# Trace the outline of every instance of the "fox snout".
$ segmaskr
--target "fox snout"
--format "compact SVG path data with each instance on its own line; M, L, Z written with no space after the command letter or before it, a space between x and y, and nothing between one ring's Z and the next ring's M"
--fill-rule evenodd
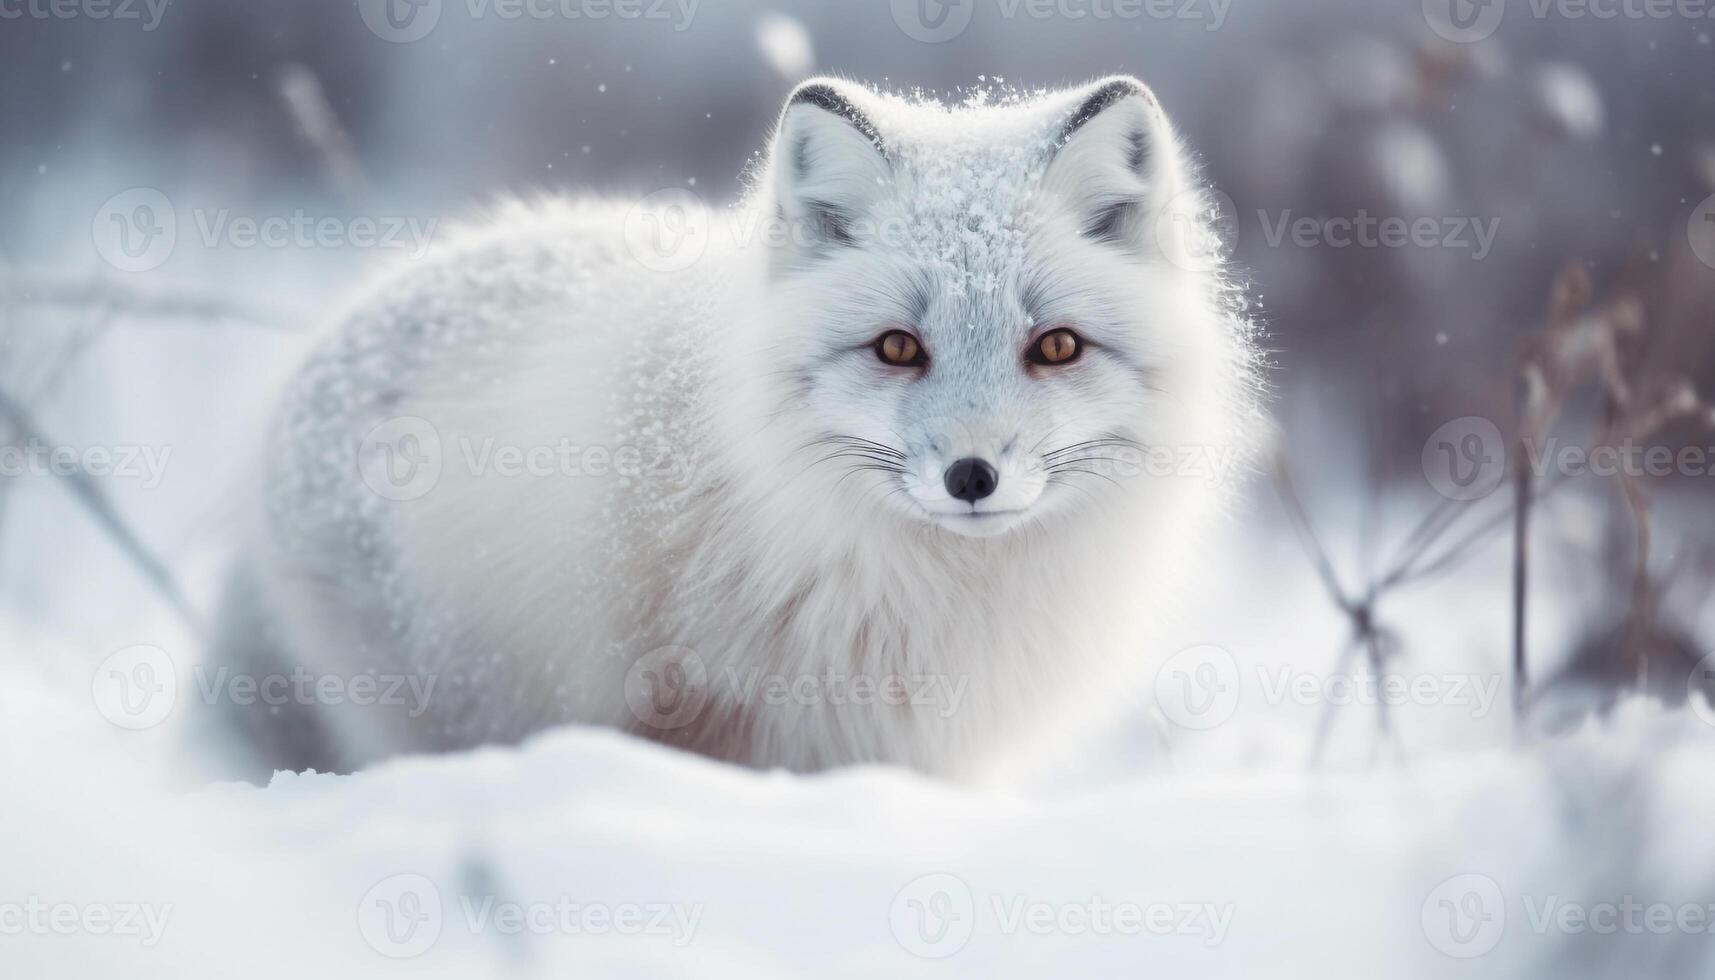
M949 496L973 504L992 495L999 486L999 475L994 466L983 458L967 457L956 461L945 469L944 485Z

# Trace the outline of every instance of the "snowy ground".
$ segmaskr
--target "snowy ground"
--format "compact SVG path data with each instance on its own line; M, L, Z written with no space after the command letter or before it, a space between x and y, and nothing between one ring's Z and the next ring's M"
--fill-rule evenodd
M0 958L9 977L393 976L941 976L1462 977L1703 976L1715 965L1715 846L1704 829L1714 812L1705 777L1715 757L1704 721L1634 702L1610 723L1523 749L1434 754L1376 771L1314 774L1296 766L1176 773L1153 767L1076 788L961 789L878 768L805 779L743 772L598 731L558 732L517 750L399 761L353 777L279 774L269 787L161 788L161 760L130 732L87 724L88 707L15 682L0 695L7 804L0 808L0 838L9 843L0 893Z

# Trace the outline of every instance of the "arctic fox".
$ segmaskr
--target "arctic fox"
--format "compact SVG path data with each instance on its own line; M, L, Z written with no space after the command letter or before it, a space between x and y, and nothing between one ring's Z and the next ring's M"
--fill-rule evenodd
M229 591L216 663L237 672L329 681L309 696L229 711L256 768L347 770L388 755L511 742L560 723L610 726L726 761L801 771L876 761L966 779L1092 698L1113 700L1126 658L1140 656L1183 572L1192 535L1238 469L1252 423L1255 362L1248 326L1208 239L1209 202L1157 100L1139 80L1118 76L1066 91L977 95L952 106L833 79L811 79L791 93L746 198L730 209L704 209L685 191L633 201L581 200L509 205L426 260L365 290L290 385L269 440L253 540Z

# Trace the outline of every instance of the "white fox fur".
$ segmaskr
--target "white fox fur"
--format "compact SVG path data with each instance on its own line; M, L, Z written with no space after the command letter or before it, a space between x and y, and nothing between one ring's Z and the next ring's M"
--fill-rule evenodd
M1210 257L1175 253L1179 224L1206 220L1200 192L1166 117L1141 82L1118 77L1073 90L943 104L819 78L793 93L748 197L731 210L655 213L630 202L583 200L509 206L401 274L367 289L289 387L271 441L256 537L232 590L219 657L239 669L432 682L425 703L234 709L257 759L268 767L349 769L388 754L504 743L564 722L612 726L740 764L801 770L876 761L962 778L1049 729L1084 697L1113 698L1122 659L1140 656L1182 575L1194 531L1224 494L1189 456L1232 462L1252 424L1253 353L1227 284ZM396 449L441 470L426 492L389 500L368 480ZM949 495L942 471L964 456L991 460L999 480L993 495L970 505ZM1023 356L1038 333L1068 325L1089 343L1076 363L1042 368ZM913 331L929 359L926 369L885 365L873 345L890 328ZM638 254L668 218L699 258ZM365 438L377 428L430 434L403 448Z

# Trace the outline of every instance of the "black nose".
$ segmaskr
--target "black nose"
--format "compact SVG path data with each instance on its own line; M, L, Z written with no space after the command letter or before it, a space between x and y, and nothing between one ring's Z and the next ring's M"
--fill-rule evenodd
M999 477L994 468L984 460L973 458L965 458L955 462L945 471L944 482L946 490L952 497L972 503L992 495L997 487Z

